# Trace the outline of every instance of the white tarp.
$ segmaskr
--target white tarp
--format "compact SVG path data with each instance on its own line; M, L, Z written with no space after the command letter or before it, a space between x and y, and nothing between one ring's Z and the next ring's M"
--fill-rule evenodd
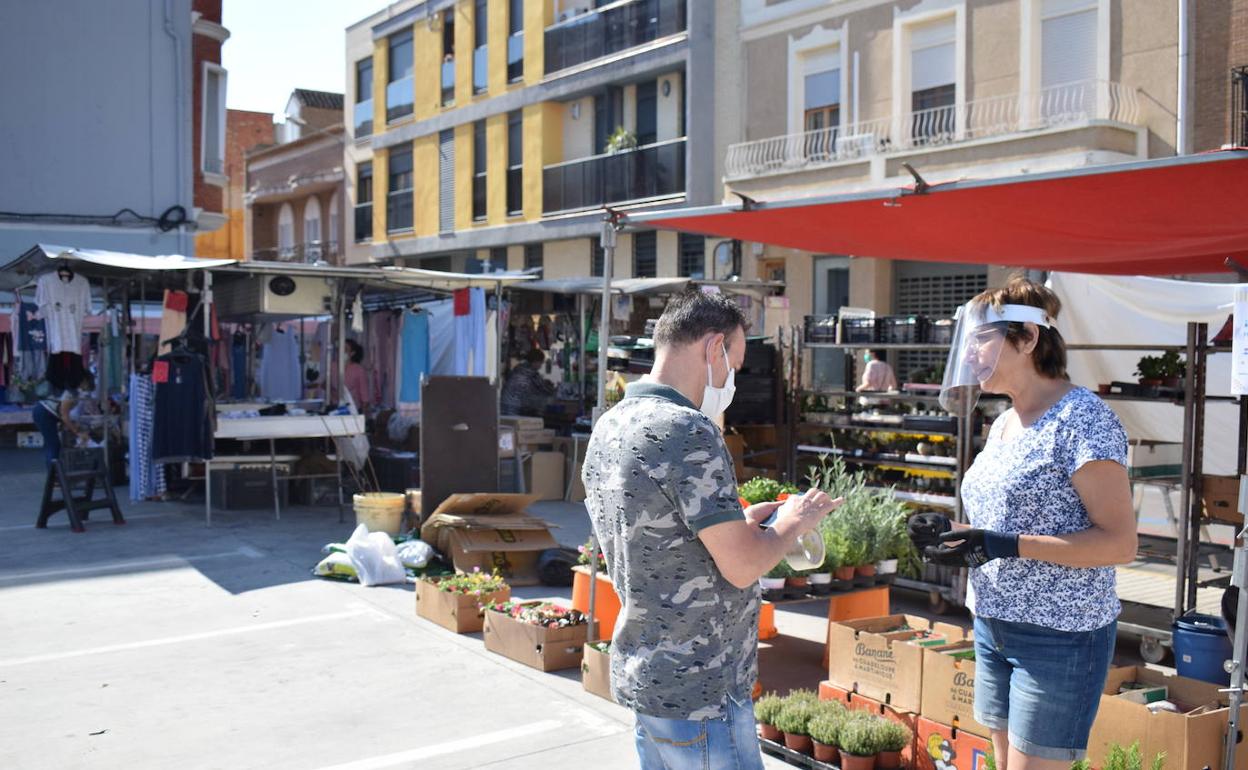
M1187 345L1187 322L1208 322L1210 338L1219 331L1232 311L1235 291L1248 285L1227 283L1205 283L1142 277L1100 276L1051 272L1049 284L1061 299L1062 309L1057 325L1068 344L1148 344ZM1206 473L1229 475L1235 473L1238 453L1238 407L1226 402L1209 402L1206 408L1204 467ZM1182 442L1182 407L1168 404L1110 401L1131 438ZM1070 351L1068 369L1073 382L1093 390L1101 383L1136 380L1134 373L1140 356L1161 353L1106 351ZM1208 358L1206 392L1210 395L1230 395L1231 355L1219 353Z

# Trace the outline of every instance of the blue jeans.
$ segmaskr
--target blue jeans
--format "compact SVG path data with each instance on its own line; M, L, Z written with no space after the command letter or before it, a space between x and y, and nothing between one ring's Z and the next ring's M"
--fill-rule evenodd
M666 719L636 713L635 740L642 770L762 770L763 766L758 740L752 702L748 696L742 704L730 697L727 701L726 716L716 719L690 720Z
M1084 759L1091 727L1096 716L1116 642L1116 622L1089 632L1065 632L1030 624L976 617L974 621L976 668L974 692L975 718L991 730L1007 730L1010 744L1026 756L1072 762Z
M46 466L50 468L53 460L58 460L61 448L60 439L60 419L49 412L41 403L36 403L32 409L32 420L42 435Z

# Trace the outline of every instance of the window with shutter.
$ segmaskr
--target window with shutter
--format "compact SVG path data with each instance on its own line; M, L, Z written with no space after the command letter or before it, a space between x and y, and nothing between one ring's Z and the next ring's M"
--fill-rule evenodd
M440 132L439 137L439 231L443 233L453 232L455 228L455 152L454 131L449 129Z
M1093 116L1096 104L1097 8L1095 3L1090 4L1084 0L1047 0L1042 8L1041 33L1041 84L1042 90L1040 110L1043 117L1052 117L1069 114Z
M913 27L910 33L911 55L911 81L912 139L915 144L927 144L952 140L956 125L956 32L954 19L951 17Z

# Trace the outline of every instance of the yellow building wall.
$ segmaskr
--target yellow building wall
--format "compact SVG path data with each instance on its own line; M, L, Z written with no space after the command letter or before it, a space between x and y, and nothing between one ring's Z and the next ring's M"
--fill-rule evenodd
M544 263L543 278L548 279L586 277L590 275L592 243L589 239L568 239L570 240L549 241L544 244Z
M460 106L468 104L472 97L472 71L474 27L474 5L472 0L460 0L455 7L455 45L456 75L455 103Z
M376 151L373 158L373 236L371 240L375 243L388 241L386 229L386 207L388 183L388 151Z
M509 21L507 17L508 9L507 0L488 0L488 66L487 95L501 95L507 88L506 66L507 30Z
M506 269L510 271L518 271L524 268L524 245L513 245L508 247L507 254L508 255Z
M544 75L544 30L554 22L554 0L542 0L535 2L531 0L524 3L526 15L524 31L525 41L525 58L524 81L525 85L535 85L541 82Z
M425 120L441 111L441 71L442 31L440 25L436 25L431 29L429 24L419 23L414 26L413 42L414 50L413 66L415 95L414 100L414 115L416 120Z
M224 213L227 218L226 224L215 231L195 235L195 257L244 260L248 258L245 250L244 209L227 209Z
M413 144L413 164L415 172L413 180L414 230L418 236L437 235L439 226L438 219L439 212L438 139L437 133L417 138Z
M562 119L562 106L556 103L527 105L523 109L522 139L524 151L522 176L523 182L523 204L524 220L537 222L542 217L543 166L552 161L548 160L551 152L558 153L558 143L550 140L551 135L558 136Z
M487 198L487 221L490 225L499 226L506 224L506 188L507 114L503 113L487 117L486 122L487 164L486 168Z
M388 63L388 43L385 38L375 41L373 57L373 101L374 109L373 128L374 134L380 134L384 132L386 124L386 94Z
M455 230L465 230L472 226L472 171L473 167L472 138L473 124L469 123L455 126Z

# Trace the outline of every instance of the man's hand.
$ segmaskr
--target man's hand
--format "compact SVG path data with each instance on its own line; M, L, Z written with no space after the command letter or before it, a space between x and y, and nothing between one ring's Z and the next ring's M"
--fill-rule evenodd
M747 507L744 512L746 520L750 525L759 526L784 504L784 502L761 502Z
M1019 556L1019 535L981 529L962 529L946 532L939 537L940 546L930 545L924 549L924 555L929 562L947 566L965 566L974 568L982 566L992 560L999 558L1011 558Z

